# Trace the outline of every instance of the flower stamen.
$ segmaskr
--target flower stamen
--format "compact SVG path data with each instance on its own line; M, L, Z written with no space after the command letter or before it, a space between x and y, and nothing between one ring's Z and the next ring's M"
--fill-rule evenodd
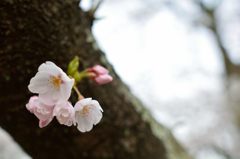
M84 106L81 112L81 114L85 116L89 114L90 110L90 107L88 106Z
M51 82L56 89L59 89L61 84L63 83L63 81L60 76L51 76Z

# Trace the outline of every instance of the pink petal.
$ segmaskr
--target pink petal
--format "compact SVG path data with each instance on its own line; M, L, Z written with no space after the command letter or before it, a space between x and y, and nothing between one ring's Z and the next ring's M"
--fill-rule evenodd
M108 73L109 71L104 67L100 65L94 65L96 66L92 67L92 71L99 75L109 74Z
M37 104L38 100L38 97L37 96L33 96L31 97L30 97L29 101L26 105L27 110L32 113L34 112L34 110L38 103Z
M113 80L112 76L111 76L107 74L106 75L102 75L98 76L95 78L94 79L95 82L100 85L109 83L110 82Z
M39 124L40 129L41 128L45 127L51 122L53 118L49 118L48 120L42 121L40 119Z

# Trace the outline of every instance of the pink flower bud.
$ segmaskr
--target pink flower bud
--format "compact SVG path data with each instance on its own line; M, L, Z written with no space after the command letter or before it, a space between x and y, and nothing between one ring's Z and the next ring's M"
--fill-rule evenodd
M90 77L99 85L106 84L112 81L113 80L112 76L111 76L108 74L109 72L107 69L100 65L94 65L96 66L92 67L87 70Z
M98 75L108 74L109 72L106 68L100 65L97 65L93 66L91 69L90 67L91 72L93 72L97 74Z
M53 108L54 106L47 105L42 103L39 101L39 97L37 96L32 96L30 99L28 104L26 104L26 108L32 113L40 120L39 123L39 127L44 127L46 126L52 121L53 117Z
M94 78L96 79L94 79L96 83L100 85L105 84L106 84L112 81L113 79L110 75L106 74L107 75L101 75Z

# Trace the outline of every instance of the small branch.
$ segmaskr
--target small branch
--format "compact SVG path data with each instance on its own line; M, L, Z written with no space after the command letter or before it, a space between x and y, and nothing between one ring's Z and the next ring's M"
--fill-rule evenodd
M100 19L102 18L96 18L95 15L96 11L97 11L103 2L105 0L101 0L95 1L97 0L92 0L92 5L91 9L87 12L89 19L90 17L91 27L93 24L94 20Z
M217 19L215 13L216 8L210 9L204 6L204 5L201 1L197 3L199 4L199 5L205 14L207 14L211 21L211 25L207 27L212 30L213 34L215 35L216 41L217 46L220 48L220 52L222 55L225 68L226 75L229 76L232 74L239 74L240 72L240 66L233 63L229 57L229 54L227 50L224 46L224 44L222 40L221 35L218 29Z
M94 4L96 5L93 5L90 11L92 15L95 15L96 12L100 6L102 4L103 0L97 0L99 1Z

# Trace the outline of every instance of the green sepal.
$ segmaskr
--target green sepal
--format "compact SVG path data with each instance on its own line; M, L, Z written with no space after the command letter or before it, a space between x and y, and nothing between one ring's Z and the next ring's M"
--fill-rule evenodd
M74 77L75 79L74 75L75 76L76 73L80 73L78 72L79 64L79 57L77 56L76 55L73 59L73 61L72 59L68 65L67 73L68 75Z

